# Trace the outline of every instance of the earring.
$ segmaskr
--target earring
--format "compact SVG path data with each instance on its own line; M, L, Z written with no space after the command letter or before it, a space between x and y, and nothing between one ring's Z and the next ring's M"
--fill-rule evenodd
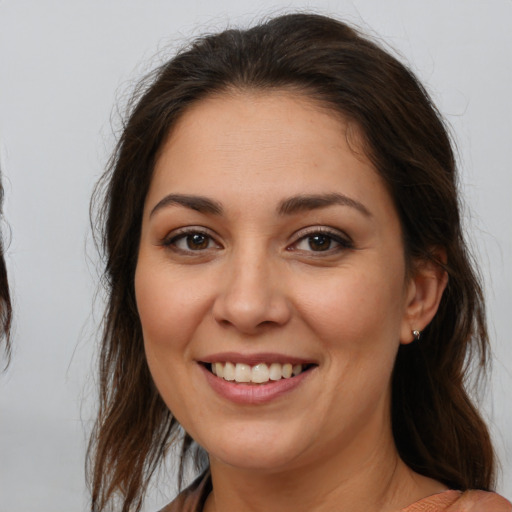
M413 330L412 333L415 341L419 341L421 336L421 331L417 330Z

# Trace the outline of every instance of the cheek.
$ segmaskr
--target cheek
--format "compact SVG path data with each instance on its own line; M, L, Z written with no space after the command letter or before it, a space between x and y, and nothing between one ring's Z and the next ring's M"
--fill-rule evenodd
M138 310L144 334L144 340L147 350L165 351L183 350L192 332L204 316L208 306L205 297L205 290L197 283L189 277L170 272L169 269L161 269L161 264L147 264L141 260L138 265L135 277L135 287Z
M348 424L357 430L377 409L386 414L390 380L398 348L402 315L402 278L391 278L384 272L361 272L351 269L343 278L328 280L304 301L301 315L322 345L326 355L326 387L333 390L326 405L329 421L334 425Z
M386 271L378 272L360 272L355 269L349 269L336 279L336 276L306 287L300 293L303 298L301 307L304 318L308 320L312 328L319 333L319 337L338 345L337 340L357 340L358 347L375 344L379 340L386 339L398 343L403 310L402 279L398 276L387 275Z
M359 417L366 418L380 405L386 411L386 400L389 395L389 385L399 343L403 298L403 277L399 270L390 272L383 266L366 266L364 271L353 267L342 272L338 277L326 280L322 286L308 287L310 291L303 302L302 317L321 343L326 355L326 385L334 390L327 407L335 424L349 422L346 416L348 410ZM340 401L345 405L341 408L337 405Z
M195 366L191 353L191 342L205 314L205 290L194 280L175 272L171 273L167 264L150 259L140 257L135 276L135 288L138 311L142 326L146 358L153 380L167 406L181 423L189 424L190 397L197 395L194 390L197 383L190 376L191 368ZM192 404L192 411L198 411L200 404Z

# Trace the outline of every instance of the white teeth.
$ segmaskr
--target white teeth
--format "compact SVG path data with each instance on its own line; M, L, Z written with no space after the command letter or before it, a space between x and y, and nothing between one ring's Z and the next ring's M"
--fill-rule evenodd
M269 372L269 376L270 380L276 381L281 379L282 375L282 365L278 363L273 363L270 365Z
M234 381L235 379L235 367L232 363L228 362L224 364L223 374L223 378L228 381Z
M288 363L282 366L282 377L285 378L290 378L292 375L292 365Z
M235 369L235 381L238 382L250 382L251 380L251 368L248 364L237 363Z
M213 365L212 363L212 368L215 367L215 371L214 373L219 377L224 377L224 365L221 363L214 363Z
M218 362L210 364L212 373L218 377L228 381L235 381L239 383L255 383L259 384L271 381L277 381L282 378L287 379L300 374L303 370L303 365L299 364L295 365L288 363L283 364L277 363L273 363L269 365L262 363L257 364L251 367L249 364L239 363L234 364L229 362L223 363Z
M267 365L263 363L262 363L252 367L252 379L251 377L252 382L257 383L263 383L268 382L269 378L269 369Z

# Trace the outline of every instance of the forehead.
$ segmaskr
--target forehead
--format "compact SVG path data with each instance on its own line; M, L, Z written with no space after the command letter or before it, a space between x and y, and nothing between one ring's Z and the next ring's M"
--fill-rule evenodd
M362 160L367 160L361 148L359 131L354 122L349 122L343 115L326 104L298 92L283 89L266 91L238 90L231 90L211 95L192 104L185 111L174 125L160 151L160 155L178 143L182 143L184 138L193 133L194 138L201 137L195 149L196 155L215 149L221 150L240 149L250 150L254 148L260 154L263 149L268 152L286 146L294 146L305 142L318 143L321 138L324 144L349 146Z
M148 197L148 202L158 200L158 195L169 192L226 195L230 192L261 202L287 195L332 192L349 193L360 201L370 193L375 193L386 201L390 201L382 181L369 160L361 150L360 137L356 128L337 113L303 95L286 91L267 92L245 92L227 93L210 97L196 103L186 111L173 128L159 153Z

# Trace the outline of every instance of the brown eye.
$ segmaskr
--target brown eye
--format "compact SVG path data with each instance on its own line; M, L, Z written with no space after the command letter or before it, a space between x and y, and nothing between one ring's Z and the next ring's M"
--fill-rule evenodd
M198 252L214 249L219 249L220 247L211 235L201 231L191 230L178 234L163 242L163 245L185 253Z
M289 247L289 250L296 250L305 253L322 253L331 254L341 252L347 249L353 248L353 244L349 238L336 231L327 230L325 228L317 230L305 234Z
M186 236L186 245L189 250L200 250L208 248L210 242L210 238L206 235L202 233L195 233Z
M321 234L317 234L307 238L308 243L309 247L312 251L325 251L330 249L333 241L331 237L326 235Z

